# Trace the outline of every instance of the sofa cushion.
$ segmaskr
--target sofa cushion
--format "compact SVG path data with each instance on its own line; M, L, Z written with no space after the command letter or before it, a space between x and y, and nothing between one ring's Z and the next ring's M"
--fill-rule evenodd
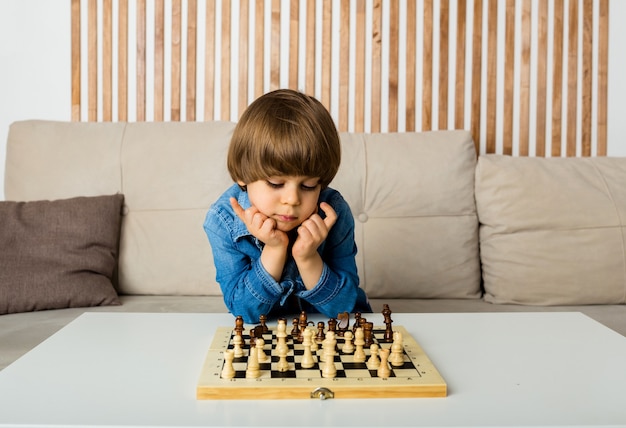
M540 305L619 304L625 302L626 288L626 158L527 158L496 155L482 155L479 160L476 171L476 200L480 225L480 243L485 299L490 302Z
M357 262L362 285L370 298L479 298L481 294L478 243L478 226L474 197L474 173L476 161L475 147L470 133L463 131L433 131L435 132L371 134L342 133L342 163L336 178L331 185L341 192L349 203L355 218L355 237L358 249Z
M0 298L0 314L60 308L120 304L112 282L116 266L121 220L122 194L95 197L80 197L62 200L21 202L5 201L0 202Z

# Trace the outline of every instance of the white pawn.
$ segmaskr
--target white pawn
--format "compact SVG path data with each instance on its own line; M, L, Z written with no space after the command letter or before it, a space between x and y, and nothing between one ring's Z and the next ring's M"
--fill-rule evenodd
M344 344L342 348L342 352L346 354L350 354L354 352L354 346L352 343L353 336L352 332L348 330L344 334Z
M258 360L260 362L264 362L268 360L268 356L265 354L264 349L265 342L263 338L257 338L255 342L255 346L257 350Z
M311 350L312 334L309 329L305 329L303 333L303 343L304 351L301 362L301 366L304 368L311 368L314 366L315 362L313 358Z
M224 350L224 364L223 368L221 372L221 377L225 379L231 379L235 377L235 371L233 366L234 352L232 349Z
M255 348L250 348L250 352L248 358L246 373L246 378L258 378L260 374L258 358L258 353Z
M242 348L243 340L242 336L235 334L233 339L234 347L233 352L234 350L234 356L235 358L239 358L243 357L244 353Z
M366 362L366 356L363 347L365 343L363 329L360 327L356 328L354 344L356 347L353 359L356 362Z
M389 362L390 362L392 366L398 367L404 365L403 344L403 338L401 333L396 331L393 335L393 342L391 348L391 353L389 358Z
M326 361L327 354L326 350L331 348L332 352L332 359L334 359L336 342L335 335L334 331L327 331L325 335L325 339L322 343L322 348L323 348L322 352L320 356L320 361Z
M378 357L379 350L379 346L375 343L370 346L370 357L368 361L367 362L367 368L370 370L377 370L380 365L380 361Z

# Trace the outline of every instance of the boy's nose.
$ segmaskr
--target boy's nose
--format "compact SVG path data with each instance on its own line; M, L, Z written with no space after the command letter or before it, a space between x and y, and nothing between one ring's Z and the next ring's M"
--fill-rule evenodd
M294 188L285 188L283 194L283 203L291 205L295 205L299 204L299 199L300 201L298 190Z

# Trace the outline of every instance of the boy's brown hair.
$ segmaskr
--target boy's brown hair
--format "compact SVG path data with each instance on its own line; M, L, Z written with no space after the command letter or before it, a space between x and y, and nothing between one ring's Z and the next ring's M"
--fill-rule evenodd
M227 161L228 169L233 180L248 183L274 176L296 176L319 177L322 188L327 187L334 177L339 167L341 156L340 141L336 127L328 111L317 99L297 91L285 89L280 89L266 94L256 99L245 111L236 125L230 144Z

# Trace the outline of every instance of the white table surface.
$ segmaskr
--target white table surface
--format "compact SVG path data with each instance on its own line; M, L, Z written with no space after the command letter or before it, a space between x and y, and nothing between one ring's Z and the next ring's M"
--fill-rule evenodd
M163 314L85 313L0 373L0 426L269 426L372 426L381 427L416 426L626 426L626 338L579 313L392 314L394 324L405 326L421 345L448 384L447 398L215 401L198 401L195 397L195 388L204 358L212 339L214 326L232 326L233 316L226 314ZM368 314L368 320L382 325L382 314Z

